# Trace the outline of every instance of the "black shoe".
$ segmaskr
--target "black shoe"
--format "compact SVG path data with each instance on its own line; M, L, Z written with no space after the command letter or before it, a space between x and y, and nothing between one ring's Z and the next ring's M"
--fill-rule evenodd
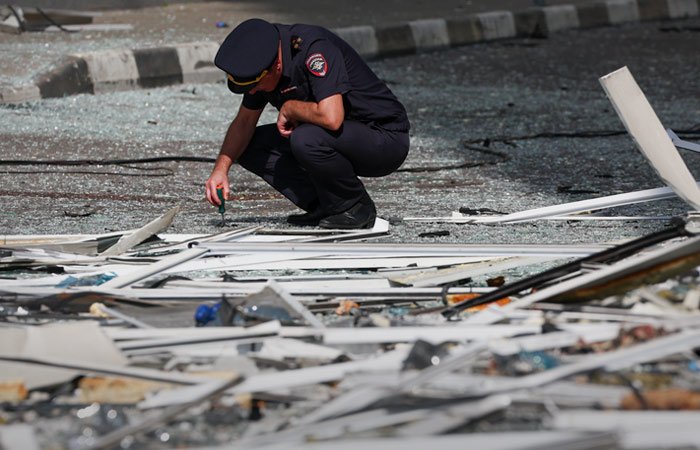
M299 214L292 214L287 217L287 222L292 225L301 226L315 226L319 225L320 220L326 216L323 211L319 208L310 212Z
M318 225L323 228L332 229L350 229L373 228L376 217L376 209L374 204L370 198L366 197L347 210L341 213L327 217L321 220Z

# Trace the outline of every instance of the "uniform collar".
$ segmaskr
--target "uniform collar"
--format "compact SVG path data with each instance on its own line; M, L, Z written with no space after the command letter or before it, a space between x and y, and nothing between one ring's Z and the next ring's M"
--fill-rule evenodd
M275 26L279 29L282 51L282 77L289 79L291 79L292 71L291 42L291 31L289 26L277 24Z

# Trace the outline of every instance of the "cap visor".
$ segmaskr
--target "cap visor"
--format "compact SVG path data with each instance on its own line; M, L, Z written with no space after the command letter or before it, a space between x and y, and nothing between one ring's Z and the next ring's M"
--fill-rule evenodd
M255 83L248 85L243 86L235 84L231 80L227 80L229 90L237 94L242 94L246 93L252 89L258 83Z

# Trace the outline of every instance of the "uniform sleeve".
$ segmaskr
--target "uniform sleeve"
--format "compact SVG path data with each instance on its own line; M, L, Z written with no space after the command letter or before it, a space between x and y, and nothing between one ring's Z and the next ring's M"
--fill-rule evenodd
M246 93L243 97L242 104L245 107L252 110L261 110L266 106L267 102L266 98L260 93L250 94Z
M349 80L343 56L340 50L334 45L326 40L320 40L311 44L308 50L305 60L305 70L309 80L313 96L317 102L335 94L343 94L350 90Z

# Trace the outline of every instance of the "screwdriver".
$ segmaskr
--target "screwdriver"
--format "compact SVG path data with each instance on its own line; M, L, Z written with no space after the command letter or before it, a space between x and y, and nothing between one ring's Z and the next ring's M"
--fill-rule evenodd
M220 206L219 204L218 210L221 215L222 220L220 226L223 227L225 226L225 200L223 190L223 185L220 184L216 186L216 190L217 196L220 201Z

